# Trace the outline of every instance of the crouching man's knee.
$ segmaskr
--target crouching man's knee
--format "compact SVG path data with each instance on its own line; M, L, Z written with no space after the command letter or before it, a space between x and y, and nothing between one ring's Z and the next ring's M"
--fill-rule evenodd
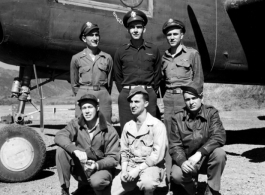
M176 165L173 165L172 167L171 174L171 178L174 183L179 184L183 183L183 173L180 167Z
M221 148L216 148L212 153L210 156L211 159L215 161L215 162L219 164L220 163L222 164L226 162L226 155L225 151Z
M97 191L101 191L105 189L110 183L111 179L112 181L112 177L111 175L108 171L104 170L105 171L101 171L95 172L92 176L91 174L90 180L90 184L93 189Z

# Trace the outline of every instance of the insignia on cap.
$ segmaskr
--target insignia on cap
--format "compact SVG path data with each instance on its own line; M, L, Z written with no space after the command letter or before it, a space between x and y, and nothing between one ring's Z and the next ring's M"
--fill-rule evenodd
M131 17L136 17L136 12L132 11L131 13Z
M167 21L170 23L174 22L173 21L173 19L171 18Z
M91 28L92 24L91 22L87 22L86 24L88 28Z

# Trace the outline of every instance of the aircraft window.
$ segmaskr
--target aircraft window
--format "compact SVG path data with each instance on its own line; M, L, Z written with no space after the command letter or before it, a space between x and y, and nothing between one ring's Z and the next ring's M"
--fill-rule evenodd
M85 7L89 7L97 9L105 10L110 11L121 12L125 13L129 11L130 9L121 3L120 0L58 0L59 3L66 4L70 4ZM152 18L153 16L153 0L143 0L143 1L139 7L136 8L139 9L146 13L147 16ZM123 0L125 2L132 3L136 0ZM140 2L139 0L137 1Z

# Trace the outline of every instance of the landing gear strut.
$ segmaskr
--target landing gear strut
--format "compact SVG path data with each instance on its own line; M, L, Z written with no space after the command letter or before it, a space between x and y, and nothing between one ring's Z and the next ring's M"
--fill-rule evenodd
M13 83L12 90L12 96L18 98L19 102L18 110L13 115L13 117L15 124L4 126L0 131L0 181L9 182L20 182L24 181L29 180L37 174L41 170L43 165L45 161L46 153L46 147L44 142L40 135L36 131L31 128L27 126L23 126L25 122L25 114L24 114L26 102L30 102L34 105L31 101L30 94L30 82L34 71L35 75L35 79L37 80L36 69L31 66L28 66L24 68L20 67L20 73L19 78L15 78ZM36 111L41 113L42 122L41 126L43 126L43 108ZM42 108L42 96L40 93L41 103L41 108Z

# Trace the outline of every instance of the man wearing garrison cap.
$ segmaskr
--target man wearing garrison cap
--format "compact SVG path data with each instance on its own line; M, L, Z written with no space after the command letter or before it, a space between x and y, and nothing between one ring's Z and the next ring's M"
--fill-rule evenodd
M126 99L129 93L129 91L138 85L142 85L146 89L149 94L149 105L147 109L150 114L154 116L156 115L156 109L157 99L156 92L158 89L161 77L161 59L159 51L157 47L153 44L144 40L143 35L145 33L148 20L146 14L139 10L134 9L125 14L123 18L123 23L128 32L130 36L130 42L122 46L116 51L114 59L114 76L116 83L117 88L120 93L118 99L120 122L121 130L126 123L133 118L133 116L130 110L129 104Z
M175 114L172 118L172 123L171 130L169 134L169 152L172 158L173 164L171 172L171 177L174 183L182 185L188 193L190 195L196 195L196 184L198 180L198 174L207 174L207 186L204 195L215 195L219 194L221 178L226 162L226 153L221 147L226 143L226 133L221 121L217 110L212 106L202 104L203 92L203 87L201 83L192 82L188 85L182 87L184 100L186 105L184 108L176 110Z
M111 190L111 195L120 195L125 194L125 192L131 191L138 186L141 191L144 191L145 195L152 195L157 186L165 187L165 182L164 178L165 174L165 170L164 159L166 150L168 145L167 134L165 126L162 122L148 113L146 109L149 102L149 96L147 91L142 86L138 86L131 90L127 98L134 118L125 124L120 141L121 147L121 172L114 178Z
M70 68L71 83L73 92L76 97L75 102L83 95L88 94L93 94L99 99L100 109L107 121L111 123L111 116L112 112L111 103L111 98L110 94L112 86L112 73L113 63L112 59L110 55L100 50L98 46L100 41L100 36L99 29L98 25L90 22L87 22L82 25L80 34L79 38L87 47L82 51L73 56L71 61ZM79 117L81 113L79 106L76 105L75 116Z

